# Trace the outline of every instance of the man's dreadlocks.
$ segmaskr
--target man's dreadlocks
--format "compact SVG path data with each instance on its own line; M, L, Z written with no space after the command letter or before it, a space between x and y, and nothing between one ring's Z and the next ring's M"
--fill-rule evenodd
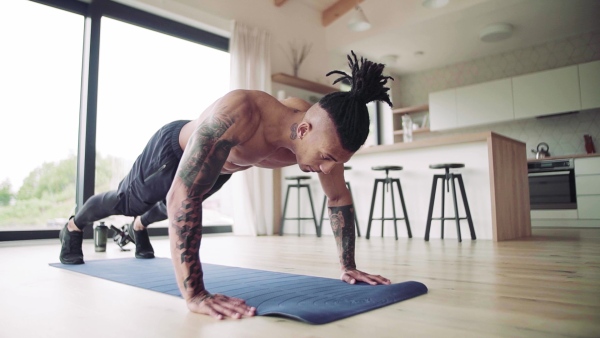
M336 92L326 95L319 101L319 105L326 110L336 126L338 136L343 148L352 152L357 151L364 143L368 137L370 123L368 110L366 104L373 101L382 101L392 106L388 93L389 89L384 86L391 77L381 75L385 65L371 62L361 56L360 63L352 50L351 55L347 56L352 75L336 70L329 72L327 76L334 74L342 75L333 84L342 81L351 82L351 90L347 92Z

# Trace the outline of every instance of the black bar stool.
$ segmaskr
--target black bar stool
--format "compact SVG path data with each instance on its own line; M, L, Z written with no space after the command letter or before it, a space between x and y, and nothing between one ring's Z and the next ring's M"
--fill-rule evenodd
M371 224L373 220L382 220L382 228L381 235L384 236L384 220L393 220L394 222L395 238L398 239L397 225L396 224L397 220L403 220L405 221L409 239L412 238L412 234L404 200L401 186L399 178L392 178L388 177L388 171L398 171L404 169L400 166L377 166L370 168L373 170L380 171L385 169L386 175L386 179L375 179L374 187L367 230L366 239L370 239L370 234ZM378 183L382 183L382 209L381 218L373 218L374 209ZM389 189L388 185L391 186L392 209L393 213L393 218L385 218L385 192ZM396 217L394 194L394 187L393 183L396 183L403 211L404 218Z
M286 194L284 205L283 214L281 219L280 230L280 235L283 235L284 223L287 220L298 220L298 236L302 235L301 234L301 220L313 220L315 225L315 229L318 237L320 237L320 231L315 214L313 201L309 184L300 184L301 180L311 179L311 176L292 176L284 178L287 180L294 180L297 182L294 184L288 184ZM308 193L312 213L312 217L300 217L300 192L301 188L306 188ZM288 199L291 188L297 188L297 213L297 217L290 218L286 218L287 206Z
M445 163L443 164L438 164L430 165L429 168L434 169L445 169L445 174L434 175L426 227L425 240L429 241L430 229L432 220L441 220L441 238L444 239L444 220L456 220L457 233L459 242L462 241L460 226L460 220L467 219L472 240L476 239L475 232L468 203L463 181L461 174L450 172L450 169L466 167L461 163ZM432 218L432 216L438 179L442 180L442 195L441 218ZM449 191L450 182L452 186L452 193L454 209L454 217L444 217L445 205L445 196L444 187ZM461 218L459 215L456 195L455 180L458 180L466 216Z
M325 213L327 198L326 194L323 200L322 211L321 213L319 227L320 231L322 231L323 221L325 220L329 220L329 218L325 217ZM360 230L357 217L356 212L354 213L355 219L355 224L358 237L361 237ZM352 196L352 192L350 184L348 181L345 182ZM353 168L349 166L344 166L344 170L350 170Z

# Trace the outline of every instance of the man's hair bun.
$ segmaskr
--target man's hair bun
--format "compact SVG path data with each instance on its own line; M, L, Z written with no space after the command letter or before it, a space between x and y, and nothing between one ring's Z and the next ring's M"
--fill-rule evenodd
M348 63L352 76L340 70L331 71L325 75L328 76L334 74L343 75L333 82L333 85L341 81L349 82L351 86L350 95L364 104L374 101L381 101L386 102L391 108L392 104L388 94L389 88L384 86L388 80L395 80L390 76L385 76L382 74L385 67L383 64L373 62L361 57L359 61L355 53L351 50L351 55L347 55Z
M319 105L328 112L329 116L336 126L337 134L344 149L353 152L357 151L364 143L368 137L370 124L369 113L366 104L373 101L381 101L387 103L391 108L392 104L388 94L389 88L384 87L388 80L393 80L393 78L382 74L385 66L383 64L375 63L361 57L359 61L352 50L351 55L347 56L352 75L336 70L329 72L327 76L334 74L342 75L333 84L343 81L351 84L350 92L336 92L328 94L319 101Z

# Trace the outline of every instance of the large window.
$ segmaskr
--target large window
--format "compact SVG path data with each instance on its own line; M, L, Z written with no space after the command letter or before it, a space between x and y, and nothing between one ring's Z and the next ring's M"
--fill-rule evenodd
M0 7L0 139L0 240L39 238L55 238L69 216L92 194L116 188L151 135L164 124L179 119L194 119L209 105L228 90L229 68L228 39L205 31L110 1L48 0L0 0ZM231 222L220 201L220 195L216 194L205 203L207 224L226 224ZM90 228L83 235L91 238Z
M197 118L203 110L229 90L229 54L221 51L109 18L103 18L101 33L100 66L98 98L97 144L96 192L114 190L127 172L150 138L164 124L177 120L191 120ZM232 219L221 203L220 193L217 193L205 202L203 213L204 225L215 225L232 224ZM112 217L111 222L121 224L127 220L122 217Z
M28 1L18 0L1 0L0 5L0 42L2 50L0 54L0 157L2 161L0 168L0 231L53 228L64 224L64 218L75 210L75 193L76 163L84 23L83 16Z

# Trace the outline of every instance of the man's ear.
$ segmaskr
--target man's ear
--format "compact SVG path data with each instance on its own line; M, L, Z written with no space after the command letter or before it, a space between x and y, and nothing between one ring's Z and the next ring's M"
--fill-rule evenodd
M312 125L309 123L305 121L304 121L300 123L297 128L297 132L299 139L303 139L306 135L312 128Z

